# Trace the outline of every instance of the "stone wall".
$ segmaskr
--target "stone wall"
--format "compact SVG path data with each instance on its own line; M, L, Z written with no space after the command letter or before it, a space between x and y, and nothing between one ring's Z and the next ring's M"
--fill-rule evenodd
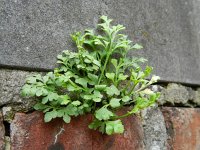
M17 150L27 150L44 149L55 150L56 148L62 150L66 149L87 150L89 149L94 150L118 149L118 148L122 149L153 150L165 150L169 149L180 150L189 150L187 149L197 150L200 148L200 144L199 140L200 136L200 108L188 108L166 107L156 107L142 111L142 118L139 116L132 116L123 120L126 128L124 134L118 135L107 136L95 131L88 129L88 125L91 121L91 116L87 115L76 118L74 118L69 125L60 120L55 120L49 123L44 123L43 118L43 114L38 112L34 112L26 114L22 113L16 113L14 118L11 122L10 127L10 133L5 135L5 129L1 116L0 127L0 137L1 135L0 144L1 148Z

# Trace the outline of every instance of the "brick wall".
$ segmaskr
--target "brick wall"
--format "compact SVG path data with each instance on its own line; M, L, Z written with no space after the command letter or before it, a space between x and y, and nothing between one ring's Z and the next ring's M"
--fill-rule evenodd
M5 142L9 135L6 132L6 139L5 136L5 129L2 116L1 115L0 130L0 145L1 149L5 148L8 150L10 146L12 150L45 150L43 149L54 150L58 149L61 150L67 149L74 150L116 150L121 149L130 150L132 149L141 150L200 150L200 108L189 108L167 107L157 108L153 108L143 111L143 115L142 118L138 116L132 116L123 120L126 129L124 133L125 134L108 136L92 130L88 129L88 125L91 121L91 115L87 115L76 118L73 118L71 124L66 124L61 120L57 119L49 123L44 123L43 118L43 114L39 112L34 112L26 114L24 113L16 113L14 118L10 125L10 141Z
M153 85L152 90L161 92L161 96L158 101L158 106L153 107L142 111L140 115L128 117L123 120L126 130L124 134L111 136L103 135L95 131L88 129L88 125L91 121L91 115L87 115L76 118L73 118L71 124L66 124L61 120L57 119L49 123L44 123L43 118L43 114L32 109L33 104L35 103L35 99L22 99L19 94L25 78L29 75L36 73L37 72L22 71L18 70L0 69L0 88L0 106L1 110L0 117L0 149L13 150L42 150L46 149L50 150L63 149L77 150L87 149L104 150L111 149L116 150L120 149L153 150L165 150L169 149L180 150L200 150L200 144L200 88L196 87L186 86L179 84L171 83L167 84Z

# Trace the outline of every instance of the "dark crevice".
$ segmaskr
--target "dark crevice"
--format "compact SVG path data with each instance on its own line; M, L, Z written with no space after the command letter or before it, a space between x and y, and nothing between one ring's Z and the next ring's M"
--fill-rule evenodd
M46 72L54 70L53 69L39 68L35 68L37 67L33 68L21 66L14 66L4 65L0 64L0 69L6 69L17 70L26 71L41 72Z
M38 111L33 108L28 111L24 113L26 114L30 114L36 111Z
M169 102L164 103L166 104L160 105L158 106L161 107L178 107L181 108L179 107L184 108L200 108L200 106L196 106L198 105L194 103L195 102L189 101L185 104L177 103L173 104Z
M169 83L173 83L180 84L187 87L192 87L190 88L195 89L199 87L200 87L200 85L195 83L189 83L177 81L161 80L160 80L156 83L154 84L156 85L160 85L158 84L164 85L168 85Z
M3 122L5 129L5 136L9 136L10 138L10 123L6 121L3 121Z
M3 64L0 64L0 69L6 69L17 70L26 71L41 72L46 72L53 71L53 67L52 69L49 68L35 67L30 68L32 67L17 66L13 65L12 66ZM190 83L177 81L167 80L161 80L163 79L160 80L155 84L160 85L167 85L169 83L174 83L181 84L181 85L190 87L195 89L200 86L199 84L194 83Z

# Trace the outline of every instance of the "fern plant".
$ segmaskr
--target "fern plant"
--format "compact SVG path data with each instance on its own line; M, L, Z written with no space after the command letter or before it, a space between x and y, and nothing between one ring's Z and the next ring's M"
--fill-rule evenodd
M22 96L31 97L38 97L37 102L34 109L45 112L44 121L48 122L57 117L62 118L66 123L70 123L71 117L91 113L95 117L89 126L90 129L98 130L109 135L116 133L124 133L124 127L121 118L137 113L141 110L154 104L160 93L156 93L147 88L154 83L160 78L153 75L150 80L145 79L152 73L152 67L148 66L143 70L140 66L140 63L144 63L146 60L142 58L131 58L127 57L129 51L141 49L143 47L138 44L132 44L125 34L118 33L126 28L121 25L111 26L112 20L107 18L106 16L101 16L101 22L97 27L102 31L101 34L94 33L94 30L87 30L83 33L78 32L72 35L71 36L77 47L77 52L65 50L62 54L57 56L59 67L48 73L44 77L39 74L27 78L26 83L23 87L21 92ZM116 115L116 111L127 105L132 107L132 109L125 114L120 116Z

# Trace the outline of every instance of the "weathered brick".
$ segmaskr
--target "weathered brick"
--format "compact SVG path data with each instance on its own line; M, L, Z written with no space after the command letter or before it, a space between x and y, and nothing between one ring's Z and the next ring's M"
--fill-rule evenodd
M70 124L66 124L61 120L57 119L49 123L44 123L43 118L43 114L38 112L28 113L30 114L17 113L11 125L11 144L12 150L43 150L47 149L49 150L58 149L63 150L61 149L78 150L85 150L83 149L90 150L94 149L97 150L103 150L110 149L108 150L121 149L136 149L138 150L143 149L143 134L139 119L134 116L129 117L123 120L125 125L126 130L124 134L111 136L103 135L97 131L90 130L87 125L92 121L92 116L90 115L81 116L76 118L73 118ZM62 128L65 130L61 132Z
M179 150L199 150L200 148L200 108L175 108L165 107L161 109L163 110L162 111L165 119L167 131L169 136L168 139L168 149Z
M93 141L93 150L142 150L144 149L143 140L144 139L142 125L140 118L135 116L130 116L122 119L125 127L125 131L124 134L118 135L120 134L110 136L106 135L102 135L101 133L94 131L92 131ZM126 109L124 109L119 112L119 116L121 113L121 115L125 113Z

